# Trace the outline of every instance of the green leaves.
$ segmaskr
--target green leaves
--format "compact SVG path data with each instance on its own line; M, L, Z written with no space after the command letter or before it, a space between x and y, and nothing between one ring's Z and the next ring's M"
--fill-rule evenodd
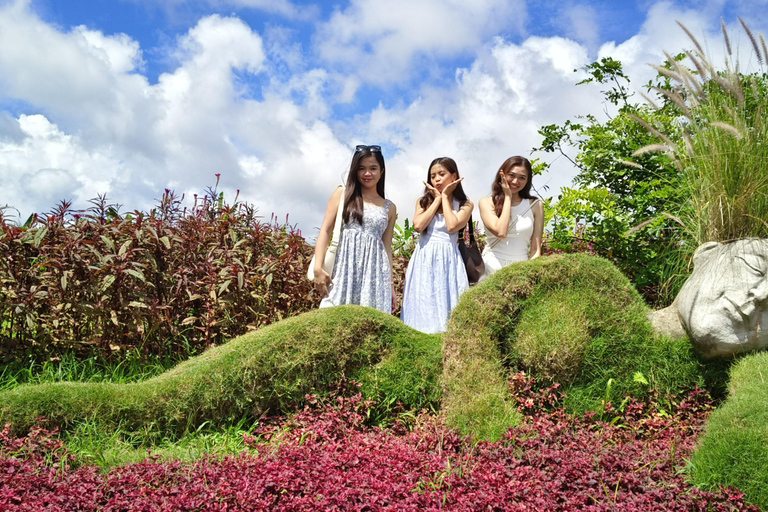
M403 225L395 224L392 243L393 256L403 256L409 259L415 249L415 245L418 235L412 224L411 225L407 217L404 221Z
M577 83L577 85L594 82L611 85L610 89L602 92L608 101L615 105L622 103L626 105L628 100L633 94L629 92L628 85L630 81L628 77L624 74L621 62L609 57L605 57L601 59L585 66L585 70L591 76Z
M101 283L100 290L103 292L107 290L115 281L117 276L113 275L107 275L102 278Z
M634 155L637 150L659 141L643 125L678 136L681 130L677 122L680 110L671 102L660 109L653 109L648 104L629 104L629 78L623 72L620 62L607 57L585 67L590 77L578 83L599 83L612 86L609 90L602 91L607 101L619 107L614 115L602 121L591 115L583 116L577 123L567 119L563 124L543 126L539 131L543 138L539 151L557 153L569 159L579 170L574 180L577 188L564 188L552 210L547 245L563 252L581 251L586 247L609 259L621 269L651 304L663 304L671 301L676 291L675 286L669 286L670 272L665 261L672 249L670 241L680 226L662 212L677 212L682 201L681 173L666 154L653 152ZM570 147L578 150L574 159Z
M34 235L33 244L35 248L39 247L41 242L47 233L48 230L47 227L42 227L38 229L37 229Z
M146 283L146 279L144 275L141 271L133 269L125 269L124 272L136 278L145 283Z

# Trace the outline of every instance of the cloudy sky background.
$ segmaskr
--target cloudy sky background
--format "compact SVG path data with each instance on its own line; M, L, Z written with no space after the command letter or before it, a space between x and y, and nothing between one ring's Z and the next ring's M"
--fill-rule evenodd
M216 172L221 174L220 188L230 201L239 188L240 198L255 204L263 217L286 216L312 241L329 195L346 173L355 144L382 144L387 164L387 196L397 203L401 221L411 215L430 161L437 156L453 156L465 178L465 188L473 200L487 194L495 170L506 157L517 154L551 161L552 170L534 181L543 196L556 196L560 187L569 184L576 171L565 159L530 151L541 143L537 128L590 113L604 119L607 111L598 85L574 85L586 76L582 67L607 55L621 60L637 91L656 74L646 63L662 63L664 50L674 53L693 46L674 21L680 20L708 47L717 62L722 53L721 19L728 25L734 47L751 47L736 18L740 15L755 32L768 32L768 0L611 1L607 0L355 0L332 2L265 0L0 0L0 206L23 222L31 212L47 212L62 199L71 199L81 209L100 192L126 210L151 208L166 187L191 196L214 184ZM740 64L745 71L758 66L748 60Z

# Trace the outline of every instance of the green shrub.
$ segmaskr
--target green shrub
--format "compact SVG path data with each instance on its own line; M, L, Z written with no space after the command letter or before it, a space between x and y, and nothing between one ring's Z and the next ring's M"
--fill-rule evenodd
M565 406L572 411L601 410L603 399L618 404L624 395L642 396L652 387L663 395L692 387L716 384L723 374L708 369L696 356L688 340L673 340L655 335L646 317L648 308L628 280L607 260L584 253L543 257L507 266L465 293L453 313L444 340L443 404L449 424L482 437L497 438L507 425L516 421L514 406L506 390L505 378L510 369L527 371L543 381L560 381L567 395Z
M633 158L651 154L671 159L677 169L675 192L679 197L673 210L664 213L679 225L675 238L680 239L665 256L665 263L672 280L681 286L690 269L693 253L701 244L712 241L725 242L746 238L768 236L768 148L765 141L768 136L768 76L765 71L768 58L763 37L761 45L743 20L739 19L750 43L755 59L746 51L732 52L729 36L723 22L725 61L724 69L713 62L705 49L687 28L680 26L691 39L692 48L674 58L669 55L665 66L654 66L665 79L664 83L652 88L664 102L649 119L635 118L655 140L650 144L634 151ZM655 123L655 116L668 110L671 105L679 114L671 126ZM740 60L745 58L758 69L745 75L740 70Z
M547 244L553 249L571 253L584 246L613 262L631 281L649 304L656 306L671 303L683 281L675 276L672 280L667 262L669 249L674 247L677 223L660 212L676 212L681 199L680 174L667 155L658 152L633 155L636 150L658 140L640 124L645 122L671 133L680 114L676 105L670 101L657 110L630 93L630 77L624 74L621 63L608 56L586 66L587 77L576 85L598 83L605 87L602 93L606 101L614 105L615 111L604 121L592 115L581 116L576 120L541 127L542 145L535 149L569 159L578 172L574 178L575 188L562 187L551 210L552 219L549 224ZM569 146L578 151L572 160ZM661 84L666 78L660 75Z
M181 361L168 358L150 357L141 356L137 348L121 355L120 359L95 355L84 358L74 351L64 352L58 356L42 362L36 361L33 357L26 360L15 360L0 366L0 391L14 388L20 385L64 381L89 382L107 382L120 383L141 381L160 374Z
M713 412L708 420L698 448L693 455L691 465L693 482L698 486L711 489L731 485L744 492L748 501L768 511L768 351L742 357L732 368L728 398L722 406Z
M176 437L201 425L232 425L246 418L257 419L263 414L287 412L302 402L307 393L322 393L344 377L360 381L367 393L387 403L401 402L404 407L433 408L439 394L440 357L439 337L419 334L391 316L372 309L355 306L342 306L309 312L263 328L206 351L151 379L127 384L62 382L21 386L0 394L0 424L10 422L16 432L28 430L38 416L45 416L47 425L68 429L81 421L94 421L107 431L144 432L150 435Z

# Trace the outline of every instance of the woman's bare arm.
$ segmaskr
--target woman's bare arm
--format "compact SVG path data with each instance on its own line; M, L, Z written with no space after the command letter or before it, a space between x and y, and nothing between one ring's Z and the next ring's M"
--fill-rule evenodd
M427 229L428 226L441 204L440 197L440 193L433 187L424 181L425 187L429 190L432 195L432 201L426 209L421 206L420 199L417 200L413 220L413 226L416 231L420 233Z
M391 304L392 312L394 312L396 308L396 299L394 285L392 242L395 221L397 214L395 203L391 203L388 214L388 224L386 229L382 236L382 240L389 260L391 284Z
M496 215L494 205L491 197L485 197L480 199L479 204L480 215L486 230L493 234L496 237L501 239L506 237L509 226L511 211L511 201L510 197L505 195L502 211L500 215Z
M315 246L314 279L315 288L325 296L327 293L327 286L332 283L331 277L322 267L328 245L332 235L337 213L338 212L339 202L343 200L342 194L343 188L339 186L331 195L327 204L322 223L317 237Z
M543 209L543 205L541 200L535 200L534 204L531 207L534 218L534 226L529 251L529 259L533 259L541 255L541 250L543 235L544 214Z
M449 206L447 208L447 201L443 200L443 210L446 223L446 228L450 234L458 231L466 226L474 207L473 203L469 200L465 201L464 205L462 205L458 211L454 213Z

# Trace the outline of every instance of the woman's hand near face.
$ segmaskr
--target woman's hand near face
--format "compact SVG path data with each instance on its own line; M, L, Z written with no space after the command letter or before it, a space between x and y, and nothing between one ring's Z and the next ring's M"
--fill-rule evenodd
M458 179L457 179L446 185L444 187L442 191L442 196L445 198L451 197L453 193L453 192L458 185L464 178L462 177Z
M428 191L432 194L433 198L439 198L440 196L440 192L434 187L425 181L423 181L424 184Z
M432 196L432 201L426 209L422 208L419 199L416 203L414 215L412 220L414 229L421 234L428 226L432 218L440 207L441 203L440 199L441 195L437 189L426 182L423 182L425 186Z
M457 186L465 178L461 177L443 186L441 197L442 211L448 232L453 233L466 226L467 220L473 208L471 201L467 200L457 213L454 212L452 203L453 193Z
M500 184L503 192L505 196L510 197L511 197L512 193L512 192L507 181L505 174L502 170L499 170Z

